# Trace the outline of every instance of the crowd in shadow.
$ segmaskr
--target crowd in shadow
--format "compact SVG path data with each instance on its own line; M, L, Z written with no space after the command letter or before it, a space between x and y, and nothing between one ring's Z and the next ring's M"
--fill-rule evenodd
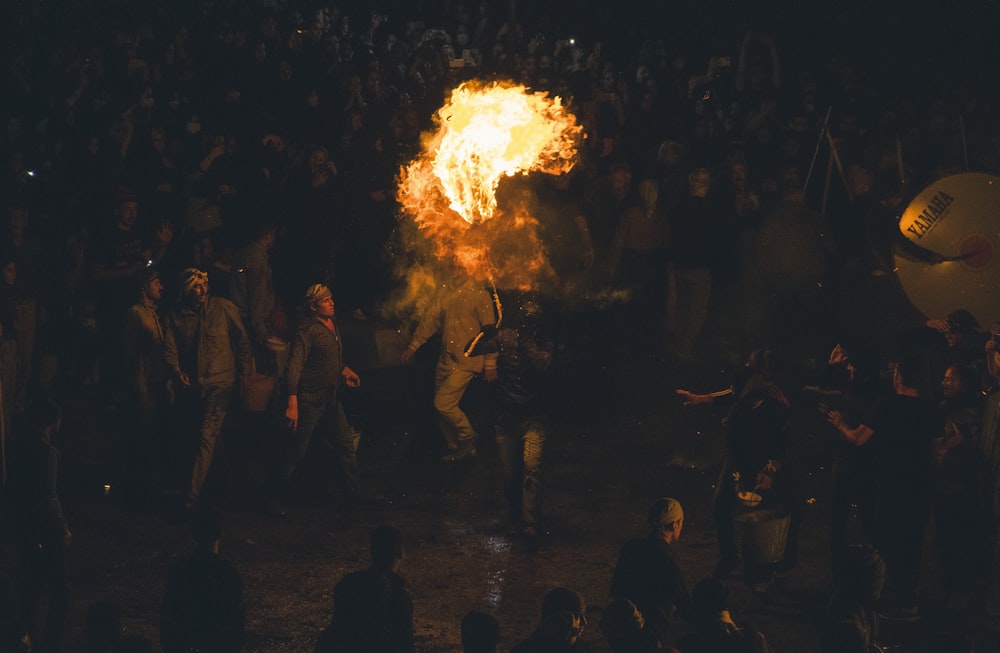
M997 341L968 312L956 311L943 322L892 323L880 304L893 277L899 213L924 185L954 173L1000 171L995 85L981 56L957 72L941 51L993 52L976 23L991 24L991 7L977 7L955 28L937 32L937 48L914 50L909 34L923 32L932 10L920 5L854 3L805 9L790 3L627 3L585 7L559 0L532 3L388 2L374 10L365 3L188 1L35 3L16 0L3 7L2 131L0 135L0 427L6 495L4 517L20 525L6 539L4 647L30 633L36 651L60 651L68 600L66 552L73 538L57 494L60 397L87 395L120 420L134 488L163 490L186 453L158 449L166 415L185 395L147 387L186 369L182 346L173 366L161 359L163 319L185 309L185 294L197 286L234 306L230 333L240 370L278 375L304 293L320 283L337 299L338 315L357 321L413 317L386 308L412 255L411 230L396 201L396 175L421 149L421 136L455 85L473 79L511 82L561 98L585 129L578 164L570 175L511 181L538 221L555 279L551 303L561 343L622 361L639 344L681 369L768 343L802 357L842 342L830 357L830 422L846 443L835 476L835 562L896 579L893 616L911 618L917 606L912 538L934 513L948 586L947 613L956 619L978 618L998 584L977 582L993 555ZM229 605L240 606L238 574L215 559L220 522L189 507L201 553L170 577L177 591L198 592L200 568L225 579ZM626 593L607 609L607 634L615 651L644 651L674 643L683 651L718 650L692 636L686 646L644 635L641 601ZM583 599L561 589L526 650L582 650ZM891 358L900 360L891 394L923 396L931 428L919 453L900 437L884 445L878 430L899 432L904 407L886 408L876 387ZM731 634L760 651L764 641L729 621L724 585L707 583L682 594L688 623ZM871 580L839 587L831 609L872 638L877 595ZM373 535L374 577L394 579L399 532L387 527ZM495 650L498 624L489 615L469 614L467 651ZM898 454L913 464L899 467L891 499L865 481L870 466ZM858 496L867 537L881 552L850 548L843 525ZM231 394L192 399L220 431ZM908 518L887 534L885 517L906 500ZM94 622L116 619L114 606L94 606ZM152 650L136 638L113 650ZM927 492L915 517L912 486ZM242 608L233 608L234 626L242 643ZM406 650L406 644L382 643L364 650ZM673 527L655 516L654 534Z

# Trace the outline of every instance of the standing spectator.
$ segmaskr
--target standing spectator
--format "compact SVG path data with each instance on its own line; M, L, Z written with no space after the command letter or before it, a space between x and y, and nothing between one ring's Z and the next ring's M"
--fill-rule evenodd
M8 440L12 431L12 423L14 412L14 401L19 367L16 342L9 333L10 318L0 314L0 487L6 485L8 465Z
M195 514L192 523L192 532L195 542L194 551L176 560L168 570L160 618L160 641L164 653L186 653L192 651L211 651L217 653L238 653L243 650L245 638L246 610L243 595L243 581L239 572L233 565L219 556L222 533L222 516L217 510L202 506Z
M879 374L879 363L877 354L860 344L837 343L829 355L825 382L834 394L819 405L823 411L835 406L842 412L849 423L857 423L866 415L885 392ZM832 486L831 493L831 520L830 533L831 561L834 573L839 573L842 557L847 549L852 506L870 503L873 492L873 485L878 475L868 451L838 438L831 467ZM868 526L862 525L863 530L871 530ZM871 514L867 512L861 515L866 518Z
M164 220L152 235L138 224L139 206L135 195L129 188L121 188L115 196L114 223L101 230L90 243L91 248L87 255L91 268L94 295L97 299L98 325L101 343L101 380L107 391L118 390L109 384L120 377L121 365L122 317L135 298L131 279L147 266L160 264L173 237L172 225Z
M11 334L16 334L21 373L17 381L16 410L23 411L27 397L27 389L33 373L35 345L41 308L39 304L40 285L45 258L42 245L28 229L30 212L25 204L14 204L7 210L7 222L4 226L3 244L0 248L0 260L3 264L5 274L3 294L12 291L15 319L11 327ZM7 288L6 267L13 263L16 274L12 287Z
M277 500L286 492L293 474L304 458L317 431L322 448L335 454L339 469L339 479L346 503L352 507L371 501L361 493L357 462L357 450L361 433L348 423L341 401L341 387L358 388L361 381L357 373L344 363L343 345L335 317L335 304L329 288L321 284L314 284L308 288L303 300L304 315L294 337L286 370L287 402L285 416L293 436L273 479L265 509L269 512L282 512Z
M475 377L481 373L488 383L497 379L497 354L467 355L466 345L472 341L484 325L496 324L495 306L486 290L458 271L456 266L455 284L442 287L420 319L410 342L401 359L404 364L412 362L416 351L436 333L440 332L442 344L436 371L434 405L449 453L441 459L445 462L452 463L476 455L475 441L477 436L473 426L459 403Z
M752 351L744 366L734 377L733 385L726 391L708 394L695 394L685 390L676 390L687 406L711 404L718 398L733 401L726 419L726 455L716 488L713 509L720 553L720 561L713 575L718 578L725 578L736 568L738 557L734 520L738 505L737 491L740 483L752 481L754 490L772 492L780 508L791 513L791 520L784 558L778 566L787 572L797 561L797 533L800 515L797 501L785 465L789 451L789 419L790 404L778 380L780 369L776 352L769 349ZM768 580L767 574L774 571L747 564L745 569L747 580L758 586Z
M666 296L667 264L667 252L669 248L669 225L666 217L660 209L658 200L659 192L658 185L654 180L648 179L639 183L640 205L630 207L619 217L611 247L609 266L612 280L619 286L630 290L632 295L623 315L625 324L618 335L625 342L634 342L646 334L661 334L660 321Z
M17 265L14 261L0 255L0 385L0 411L1 423L9 432L11 419L18 410L18 397L24 385L21 380L25 372L15 325L17 321L17 296L16 291Z
M610 272L610 249L619 217L630 207L640 205L640 200L633 187L631 167L627 163L619 162L612 166L605 180L598 184L588 193L584 205L584 212L589 230L590 242L595 251L595 262L598 277L606 277ZM598 282L605 283L607 278L600 278Z
M62 413L58 404L46 397L34 397L28 407L25 433L11 443L6 500L4 529L12 534L20 572L21 619L26 626L36 652L57 653L61 648L69 602L68 552L72 539L57 490L60 454L52 442L60 430Z
M988 512L984 503L982 482L985 477L985 461L979 445L983 414L983 400L977 371L970 366L952 365L946 369L942 384L944 398L940 406L944 427L942 435L935 439L935 469L933 509L941 583L948 594L946 609L952 612L963 612L968 609L976 581L987 566L989 545Z
M646 628L662 647L673 641L672 629L675 625L677 613L686 620L690 618L691 599L686 582L670 550L670 545L678 540L683 529L684 515L682 506L676 499L665 497L653 502L649 507L647 515L650 532L647 536L627 542L621 549L611 583L610 595L615 599L627 599L633 602L644 618Z
M196 268L187 268L180 278L184 303L168 315L164 327L164 346L167 369L175 385L176 400L186 427L195 429L197 445L187 485L182 491L183 507L189 512L195 507L212 463L216 446L228 409L237 377L247 375L250 370L250 342L236 307L231 301L209 295L208 274Z
M985 344L991 338L982 331L975 317L965 309L958 309L949 313L944 320L929 320L928 326L943 333L946 346L944 357L947 364L954 365L971 366L976 372L978 384L985 386L989 385L989 372L987 368Z
M877 403L857 426L852 427L838 410L829 411L827 418L843 438L857 446L870 446L876 467L880 471L872 505L861 509L872 510L870 540L883 556L886 565L889 595L883 602L883 615L896 619L913 621L920 618L917 604L925 526L931 509L933 469L933 442L942 430L940 415L933 403L918 394L919 366L915 359L905 359L896 365L893 374L894 394Z
M155 484L164 481L162 470L156 461L162 459L164 440L162 426L166 414L167 396L165 369L163 329L157 309L163 293L163 287L158 270L148 267L137 276L138 300L128 311L126 316L124 346L124 367L127 375L125 388L128 425L123 431L128 452L128 497L138 499Z
M316 645L315 653L413 653L415 649L413 634L413 600L404 578L399 574L403 559L403 534L392 525L380 525L372 531L370 541L372 561L368 569L347 574L334 587L334 608L330 624L322 633Z
M256 368L263 373L277 373L276 364L271 361L266 343L268 338L276 335L279 325L274 322L275 312L278 306L269 254L277 238L277 229L272 222L263 219L255 228L252 240L236 252L233 261L229 296L239 309L241 318L248 331L255 359Z
M673 261L671 287L674 297L670 303L674 310L670 317L674 352L681 362L689 362L693 360L698 339L707 318L709 302L712 291L712 272L716 262L715 243L718 235L724 227L720 211L710 196L711 178L707 169L699 168L690 173L688 180L688 193L671 216L670 230L673 246Z

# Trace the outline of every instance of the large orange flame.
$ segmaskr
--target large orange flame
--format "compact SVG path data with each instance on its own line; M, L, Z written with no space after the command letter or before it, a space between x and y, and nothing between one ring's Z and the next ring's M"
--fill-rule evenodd
M435 115L436 131L424 134L421 154L401 171L398 198L405 212L410 215L425 237L432 242L437 257L456 263L479 279L496 272L497 256L490 250L500 239L510 243L512 233L521 233L530 244L509 248L503 256L505 268L516 268L522 273L543 268L544 253L537 238L537 221L515 208L506 217L497 202L497 190L503 177L532 172L563 174L570 171L577 158L577 143L583 129L563 106L560 98L537 92L529 92L524 86L507 83L466 82L455 89L446 103ZM523 260L529 250L534 261Z

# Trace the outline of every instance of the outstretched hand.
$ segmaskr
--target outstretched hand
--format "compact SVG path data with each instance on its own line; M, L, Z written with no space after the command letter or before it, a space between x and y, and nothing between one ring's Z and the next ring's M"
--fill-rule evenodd
M694 393L690 391L682 389L676 389L675 393L683 399L683 406L693 406L708 403L711 401L711 397Z

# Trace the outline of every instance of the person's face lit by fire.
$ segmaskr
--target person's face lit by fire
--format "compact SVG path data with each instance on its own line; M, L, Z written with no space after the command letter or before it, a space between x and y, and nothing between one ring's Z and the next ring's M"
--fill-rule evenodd
M625 198L628 192L631 181L631 176L629 172L623 169L617 169L611 173L611 184L615 197L620 200Z
M326 169L328 162L328 154L326 149L321 147L316 147L310 154L310 166L313 172L319 172Z
M27 215L27 209L19 206L10 210L9 217L9 234L12 240L18 241L24 237L28 220Z
M961 347L966 342L966 335L962 330L950 328L944 335L948 347L953 350Z
M747 166L745 162L737 161L732 164L730 168L730 178L733 185L739 189L743 189L746 187L747 177Z
M327 295L311 305L311 309L317 317L332 319L335 315L335 304L332 296Z
M195 307L203 306L207 301L209 288L207 280L195 280L186 292L186 298L189 305Z
M138 204L134 199L120 202L116 210L116 215L119 228L123 230L129 230L133 228L137 219L138 211Z
M161 300L163 291L163 286L159 277L155 277L146 284L143 290L146 296L151 300L158 303Z
M163 153L166 147L166 132L164 128L160 127L154 127L151 131L150 136L151 142L156 152Z
M7 286L13 286L16 281L16 263L13 261L9 261L3 266L2 273L3 284Z
M948 367L945 372L941 382L943 396L947 399L953 399L961 395L966 391L965 384L963 380L953 367Z
M660 538L666 543L672 543L678 541L683 528L683 519L681 519L667 524L661 523L657 531Z

